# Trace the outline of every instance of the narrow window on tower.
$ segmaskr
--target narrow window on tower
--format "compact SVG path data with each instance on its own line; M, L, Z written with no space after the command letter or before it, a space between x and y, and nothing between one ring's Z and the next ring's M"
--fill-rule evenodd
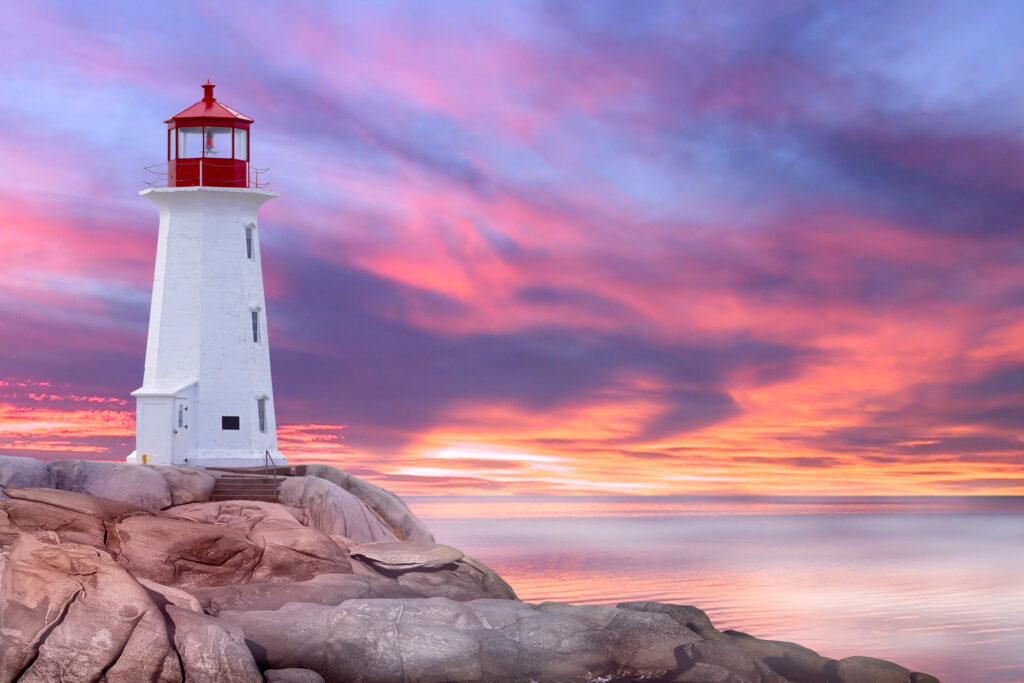
M260 432L266 432L266 398L259 398L257 402L258 412L258 423Z
M252 329L252 335L254 344L259 342L259 311L251 311Z
M247 225L245 228L246 254L248 259L253 259L253 229L251 225Z

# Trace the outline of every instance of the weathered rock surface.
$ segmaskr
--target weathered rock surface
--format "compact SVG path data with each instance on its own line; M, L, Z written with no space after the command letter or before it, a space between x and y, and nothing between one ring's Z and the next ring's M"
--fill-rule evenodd
M278 667L305 666L329 680L393 681L580 681L642 678L668 681L746 683L805 683L930 682L936 679L881 660L857 657L837 662L790 643L766 643L744 635L716 631L706 616L696 608L655 603L632 603L641 609L626 607L575 606L555 603L531 605L512 600L479 600L461 603L442 598L407 598L403 599L349 600L336 606L290 603L271 611L224 611L221 618L242 628L260 666ZM786 655L795 653L819 659L821 666L817 673L781 672Z
M31 496L33 492L53 493L46 489L3 489L16 497L4 501L3 512L10 526L13 540L19 532L45 532L57 542L83 544L105 549L104 542L105 532L104 517L22 498L26 495Z
M376 567L383 569L400 570L419 568L427 569L438 568L455 563L464 557L464 553L447 545L430 543L404 542L381 542L352 546L347 549L352 556L368 561Z
M255 501L225 501L177 506L168 510L171 514L211 524L220 525L241 533L251 542L267 549L284 548L321 560L332 568L317 573L350 572L348 555L343 548L328 535L302 525L295 516L282 505ZM304 563L310 563L312 559L305 559Z
M732 677L754 683L787 683L787 680L753 654L730 642L719 640L703 640L684 645L676 654L682 674L690 673L699 664L709 665L729 672Z
M149 592L150 596L158 606L172 605L193 612L204 613L203 607L195 596L183 590L161 584L145 578L136 576L136 580Z
M353 570L357 575L388 578L419 595L448 598L459 601L465 601L486 598L517 599L513 589L494 571L475 558L464 556L459 560L436 567L409 566L397 569L383 567L358 555L352 555Z
M164 478L170 491L173 506L209 501L212 492L216 482L216 478L209 474L200 470L186 467L154 465L150 467Z
M267 683L324 683L323 677L313 671L306 669L291 668L289 669L272 669L264 672L265 679Z
M172 503L171 489L163 476L158 472L147 467L122 463L76 460L56 460L50 463L50 469L54 475L56 488L129 503L147 509L157 510L169 507Z
M426 527L409 509L405 502L396 495L382 488L329 465L306 465L305 470L306 476L312 476L330 481L359 499L382 518L395 532L398 539L418 542L431 543L435 541L433 534Z
M217 683L226 681L241 683L263 683L263 678L240 632L217 619L169 605L165 611L174 624L174 643L181 660L186 682Z
M665 615L612 608L553 605L530 606L516 601L486 600L462 603L443 598L351 600L337 606L288 604L273 612L223 613L222 618L244 628L246 639L258 647L257 663L276 668L305 665L329 680L397 681L404 680L498 681L502 680L581 681L607 675L662 674L676 667L675 648L700 638Z
M149 511L127 504L64 491L41 489L5 489L12 500L3 501L0 509L15 532L50 532L57 541L87 544L109 553L134 576L168 586L187 590L198 587L247 583L303 581L325 573L352 573L346 552L325 535L302 526L290 515L271 504L270 516L256 503L245 502L233 507L240 513L236 524L202 522L171 514ZM218 514L217 519L223 520L232 516Z
M618 607L522 603L495 571L457 549L427 541L399 542L385 521L358 498L325 478L286 479L287 505L248 501L194 502L159 511L159 496L120 493L120 501L49 488L6 488L0 504L0 681L293 681L618 681L638 679L701 683L937 683L935 678L880 660L860 656L835 661L795 644L760 640L736 631L721 631L696 607L650 602L621 603ZM90 467L6 467L0 458L0 481L55 483L84 490L102 489ZM203 496L201 479L176 471L168 478L152 467L122 466L146 472L111 470L120 482L163 480L170 501Z
M12 499L34 502L52 506L73 513L91 516L102 522L114 522L133 515L151 515L153 512L129 503L73 492L54 489L30 488L26 489L4 489Z
M263 556L262 548L246 540L244 535L224 527L176 518L151 515L129 517L113 526L107 541L120 562L134 575L167 585L187 590L202 586L214 586L248 582Z
M427 597L427 595L402 586L391 580L347 574L322 574L306 581L287 583L253 583L219 587L194 589L192 593L207 613L214 615L227 611L258 611L275 610L290 602L328 605L338 605L347 600L361 598Z
M176 653L170 645L165 619L142 586L108 554L88 545L60 543L44 532L39 534L22 534L12 544L4 546L3 572L0 578L0 628L4 644L0 649L0 681L106 680L111 681L181 681Z
M830 682L841 683L929 683L937 679L926 674L912 672L905 668L888 661L869 657L856 656L830 663L827 672Z
M54 484L54 476L46 463L30 458L0 455L0 487L21 488L52 488Z
M342 535L358 543L368 543L397 540L396 536L384 521L352 494L329 481L314 477L287 477L278 484L278 500L283 503L301 508L306 511L306 518L300 521L310 527L329 535Z
M185 589L253 582L280 582L303 581L323 573L350 573L350 565L342 550L324 537L333 546L333 553L324 547L322 557L309 552L310 544L303 531L313 531L296 528L295 547L282 544L263 544L250 540L241 532L220 524L211 524L163 515L129 517L117 523L108 539L108 546L115 542L117 559L134 574L160 583ZM281 538L283 544L289 539Z

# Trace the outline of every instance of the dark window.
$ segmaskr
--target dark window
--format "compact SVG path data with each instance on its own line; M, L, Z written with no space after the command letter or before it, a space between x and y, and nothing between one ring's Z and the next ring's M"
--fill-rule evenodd
M240 420L239 416L222 416L222 430L240 430Z
M246 226L245 230L246 246L246 250L247 258L252 260L253 256L253 230L251 226Z
M252 328L252 332L253 342L258 343L259 341L259 314L256 310L251 312Z

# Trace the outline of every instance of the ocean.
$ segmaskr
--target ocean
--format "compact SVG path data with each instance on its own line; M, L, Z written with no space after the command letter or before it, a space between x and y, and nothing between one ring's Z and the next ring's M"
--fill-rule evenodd
M694 605L706 611L717 628L740 630L758 637L799 643L830 657L877 656L938 677L945 683L1021 683L1024 679L1024 497L793 497L407 497L408 504L427 524L438 539L482 560L507 579L522 600L598 604L648 600Z

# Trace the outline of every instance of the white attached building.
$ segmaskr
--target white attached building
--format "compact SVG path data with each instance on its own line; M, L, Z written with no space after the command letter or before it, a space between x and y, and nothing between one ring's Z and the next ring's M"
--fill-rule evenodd
M159 208L159 229L143 386L132 393L137 399L136 451L129 456L129 462L222 467L263 466L269 455L277 465L285 464L277 443L257 213L264 202L279 195L259 188L256 171L249 167L249 133L252 120L213 99L213 84L206 83L204 99L168 120L168 157L166 185L140 191Z

